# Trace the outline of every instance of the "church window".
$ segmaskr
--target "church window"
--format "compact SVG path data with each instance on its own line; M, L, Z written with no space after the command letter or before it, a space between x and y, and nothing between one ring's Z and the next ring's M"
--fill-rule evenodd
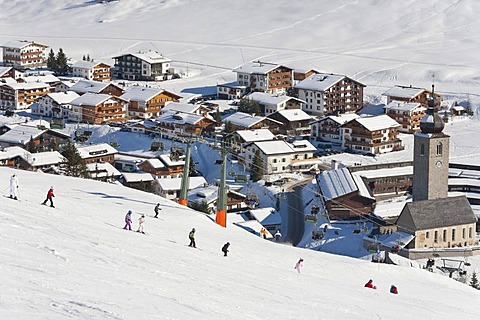
M466 231L466 230L464 227L462 230L462 238L465 239Z
M437 155L442 155L443 150L443 146L442 143L440 143L437 145L437 149L436 151Z
M425 153L425 146L426 145L422 144L420 146L420 155L424 155Z
M457 230L453 229L452 230L452 241L455 241L455 231Z
M437 243L438 241L438 231L435 231L434 234L434 242Z
M472 238L472 227L470 227L469 230L469 238Z
M443 230L443 234L442 241L446 241L447 239L447 230Z
M426 238L429 239L429 231L427 231L426 234Z

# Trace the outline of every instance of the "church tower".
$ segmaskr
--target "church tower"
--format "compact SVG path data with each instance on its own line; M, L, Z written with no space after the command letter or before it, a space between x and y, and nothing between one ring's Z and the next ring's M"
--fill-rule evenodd
M413 182L413 201L447 198L448 192L449 151L449 136L443 133L444 123L442 119L434 107L434 87L432 84L432 95L428 102L427 113L420 123L421 132L414 134L414 159Z

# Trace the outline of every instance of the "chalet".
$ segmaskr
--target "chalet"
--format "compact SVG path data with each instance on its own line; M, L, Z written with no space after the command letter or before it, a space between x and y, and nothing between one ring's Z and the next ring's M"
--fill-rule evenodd
M213 130L215 122L212 118L201 115L180 112L172 110L163 114L154 120L158 123L158 126L160 130L169 134L200 134L203 132Z
M337 115L342 113L355 112L363 107L363 92L365 85L344 75L340 75L321 73L312 75L299 83L294 87L298 94L298 98L304 101L303 110L309 114L314 116L333 115Z
M54 75L50 73L37 73L33 74L25 73L20 76L15 78L19 84L20 83L45 83L49 85L50 85L52 92L54 89L53 85L57 84L57 83L61 82L59 78L58 78Z
M354 119L342 125L344 132L344 136L343 147L359 153L379 154L394 151L403 150L402 142L398 137L398 127L401 127L397 122L386 115L379 115L381 116L358 118Z
M52 86L54 92L61 92L70 91L70 88L78 82L80 80L76 80L73 79L69 80L61 80L60 82L56 83Z
M103 181L108 182L115 182L122 175L111 163L106 162L102 163L87 163L87 169L88 175L91 179Z
M309 137L311 132L309 123L314 119L301 109L286 109L275 112L269 115L268 118L281 122L282 124L278 126L278 132L281 134L294 137Z
M176 152L172 152L168 154L163 154L159 156L159 158L164 165L164 171L161 175L161 176L166 177L179 177L183 175L183 171L185 166L185 159L184 161L185 156L180 154Z
M119 97L123 94L124 90L118 86L112 83L103 82L90 80L80 80L68 89L77 93L80 95L87 93L104 94L108 94L114 96Z
M143 162L150 158L143 156L133 155L121 153L115 153L114 156L114 163L113 163L115 168L121 171L128 172L134 172L139 171L138 165Z
M240 160L245 162L250 168L253 164L254 158L258 149L262 162L264 174L273 174L285 172L307 171L313 167L317 167L320 162L318 158L314 158L313 153L317 150L308 140L295 140L291 143L281 140L276 140L272 141L263 141L255 142L245 146L243 154L239 154Z
M383 93L386 98L386 105L393 101L398 101L414 103L420 103L425 109L428 105L428 101L432 96L432 91L422 88L415 87L409 86L396 86L390 89ZM434 93L435 97L435 107L437 110L440 106L442 97L439 93Z
M19 167L21 159L22 160L24 160L29 158L31 154L28 151L21 147L15 146L10 147L0 148L0 165L2 166Z
M292 97L286 95L282 95L260 92L253 92L244 98L257 102L261 106L263 115L268 116L278 111L289 109L301 109L305 101Z
M0 106L4 108L20 110L21 109L26 109L40 97L49 93L51 89L49 85L45 83L39 82L32 83L18 83L0 84Z
M71 108L70 103L74 100L80 96L76 93L71 91L64 92L56 92L47 94L38 98L36 103L32 104L31 109L31 114L39 116L49 117L53 116L53 110L59 111L61 112L57 115L67 119L69 115L69 111Z
M153 158L146 160L139 164L138 166L140 170L150 173L155 176L162 176L166 171L166 167L164 163L158 158Z
M75 63L71 66L72 72L73 77L80 77L89 80L104 82L108 82L111 81L111 66L107 64L102 62L84 61L83 60Z
M119 152L114 148L105 142L100 144L92 145L80 147L76 147L81 157L84 160L86 164L93 163L100 163L104 162L113 163L115 160L115 155Z
M350 121L359 117L356 113L349 113L347 114L343 114L336 116L331 115L320 118L320 119L310 123L311 129L311 140L334 143L332 144L342 145L343 141L343 130L341 126L346 123Z
M188 192L188 206L194 208L200 206L204 203L208 206L208 210L210 213L214 213L214 208L216 207L218 198L218 186L200 186L193 189ZM227 188L227 212L232 212L237 211L248 208L245 202L246 198L246 195L232 190Z
M57 151L43 151L45 152L29 153L27 157L22 157L19 163L19 168L25 170L38 171L42 171L44 172L52 170L57 171L59 170L57 169L61 163L65 162L65 158Z
M121 98L129 102L128 116L132 118L150 119L160 116L162 109L168 101L178 101L181 97L181 96L166 90L143 87L137 86L127 88Z
M14 78L14 69L11 67L0 67L0 78Z
M117 97L104 94L86 93L70 102L71 108L68 116L69 120L95 124L100 124L106 122L117 122L126 120L126 115L128 107L128 101Z
M413 168L411 160L406 162L379 164L360 166L354 166L349 168L352 175L364 182L374 196L383 195L397 195L406 193L411 189L413 182Z
M138 53L129 53L113 57L115 61L114 69L112 70L113 76L119 79L153 81L160 81L172 79L174 72L173 68L171 66L171 60L156 52L148 51L150 52Z
M228 122L232 131L244 130L261 129L270 128L268 129L274 130L281 124L280 122L266 117L256 116L241 112L237 112L224 118L224 119L221 121L227 125Z
M47 66L46 52L49 46L33 42L27 41L10 41L2 46L3 50L3 61L5 66L9 66L23 69L32 68L46 68Z
M132 124L132 120L129 120L124 130L128 130L132 132L148 134L150 134L156 131L157 131L157 123L153 121L149 120L138 121L133 123Z
M165 198L170 200L174 200L178 198L181 188L182 177L177 178L160 178L155 180L155 193ZM188 190L191 190L208 184L204 177L198 176L189 177L189 185Z
M225 140L228 146L240 152L241 154L243 148L246 145L253 143L251 142L264 141L271 141L275 139L275 135L271 131L267 129L255 129L253 130L239 130L226 136Z
M211 110L205 106L201 104L179 103L181 102L169 102L165 104L165 105L162 109L162 113L167 113L172 111L177 112L187 113L199 115L207 116L208 114Z
M416 201L410 203L406 203L397 221L398 231L411 235L414 240L407 244L406 249L439 248L444 248L472 246L477 244L476 238L475 227L477 220L467 199L464 195L457 197L453 197Z
M331 220L357 219L362 216L368 216L370 212L374 210L375 198L369 192L361 180L356 179L346 167L320 173L317 177L317 184L324 200L327 211Z
M150 173L140 172L135 172L129 173L123 172L121 177L120 180L122 184L128 187L135 188L135 189L144 190L153 189L154 178Z
M23 148L27 148L27 144L31 143L29 149L36 149L37 151L46 150L50 150L56 148L60 148L71 138L68 134L40 126L20 125L11 126L11 129L0 136L0 145L2 148L12 146L19 146Z
M245 213L253 217L269 232L266 237L268 239L273 238L272 234L276 233L276 230L280 230L282 225L282 221L280 213L275 211L275 209L271 207L264 208L252 209Z
M237 83L238 85L247 87L247 92L252 92L259 91L273 93L278 93L285 92L293 86L293 71L291 68L278 64L255 61L256 62L251 62L232 70L237 73Z
M420 122L422 118L426 115L426 108L421 103L417 102L406 102L392 101L384 107L385 113L398 123L401 124L397 131L408 133L413 133L420 132Z
M239 85L236 81L234 82L225 83L221 84L217 84L217 98L222 99L226 99L230 100L239 99L245 95L247 91L247 86L242 84L243 85Z

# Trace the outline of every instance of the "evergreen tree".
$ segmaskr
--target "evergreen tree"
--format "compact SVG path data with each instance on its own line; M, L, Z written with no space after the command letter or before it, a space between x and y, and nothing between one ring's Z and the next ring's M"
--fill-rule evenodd
M65 159L65 161L59 165L64 174L69 176L80 177L84 178L88 176L87 167L84 160L81 157L75 145L68 141L64 148L62 154Z
M55 73L59 75L67 75L69 70L68 64L67 62L67 58L62 48L59 48L59 50L56 57L56 68Z
M197 174L196 165L192 158L193 157L190 157L189 168L189 176L196 176Z
M259 115L262 112L261 107L259 103L255 101L251 100L247 98L242 98L240 101L239 108L238 106L238 111L246 113L251 114Z
M215 117L214 118L217 123L221 123L221 113L219 109L217 109L215 115Z
M250 176L251 180L255 182L261 180L263 176L263 162L260 156L260 150L257 150L255 154L251 168L251 174Z
M49 69L55 72L57 68L55 53L54 53L53 49L51 49L48 56L47 61L47 65L48 69Z
M474 288L478 290L480 290L480 284L477 277L476 272L473 272L471 278L470 284L469 285Z
M34 141L33 137L31 137L31 139L27 142L26 146L26 150L31 153L35 153L38 152L38 148Z
M85 61L86 61L86 57L87 56L83 55L82 60Z
M232 133L234 131L233 126L231 123L232 122L226 122L225 125L224 131L227 133Z
M92 61L89 55L90 54L87 54L86 61Z

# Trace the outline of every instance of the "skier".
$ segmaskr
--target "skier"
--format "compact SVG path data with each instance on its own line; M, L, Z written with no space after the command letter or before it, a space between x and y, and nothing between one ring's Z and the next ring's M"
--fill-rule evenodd
M189 236L190 242L189 247L193 247L196 248L195 237L195 228L192 228L192 229L189 234Z
M295 265L294 270L295 268L298 272L299 274L301 271L302 266L303 268L303 261L304 261L301 257L298 262Z
M390 293L394 294L398 294L398 290L396 286L395 285L391 285L390 292Z
M371 278L364 286L364 287L373 289L377 289L377 288L374 284L373 286L373 281Z
M41 204L46 205L47 200L48 201L50 201L50 207L54 207L53 202L53 197L55 197L53 191L54 193L54 189L53 186L51 186L47 194L47 196L43 203Z
M282 233L281 235L280 230L277 230L274 236L275 237L275 241L278 242L279 242L281 237L282 237Z
M263 239L266 239L267 235L267 230L264 228L262 228L260 232L260 233L263 237Z
M18 180L16 174L13 174L10 179L10 198L17 200L18 200L17 195L18 197L18 190L17 192L18 186Z
M157 204L154 209L155 214L154 218L158 218L159 211L163 209L160 208L160 203L157 203Z
M138 219L139 223L139 224L137 232L141 232L141 233L145 234L143 226L143 224L145 221L145 215L141 214L143 215Z
M132 223L131 216L132 212L133 211L129 210L126 215L125 218L125 225L123 229L128 230L126 229L131 230L131 221Z
M227 256L227 253L230 251L228 250L230 243L228 242L222 247L222 251L224 254L224 256Z

